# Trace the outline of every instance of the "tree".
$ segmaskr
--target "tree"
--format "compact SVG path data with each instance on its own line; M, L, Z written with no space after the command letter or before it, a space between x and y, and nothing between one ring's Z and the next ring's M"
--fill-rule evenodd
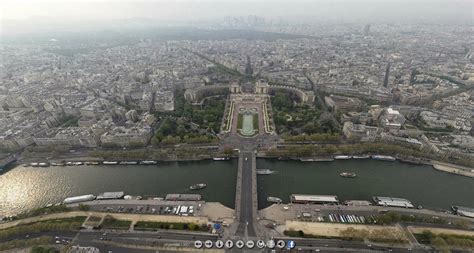
M435 236L437 237L435 237L431 240L431 244L432 244L436 247L442 250L446 250L450 247L448 247L448 243L441 237Z
M186 129L184 125L185 124L179 124L179 122L177 128L176 132L178 136L183 137L186 133Z
M290 97L286 94L282 92L276 92L274 97L271 99L272 103L272 107L284 111L286 111L290 110L293 106L293 102Z
M230 156L233 155L233 151L234 152L232 148L233 147L225 147L223 151L223 152L226 156Z
M298 232L299 237L304 237L305 236L304 231L300 230Z
M163 144L167 144L168 145L172 144L176 144L180 142L180 137L178 136L175 137L171 136L166 136L162 141Z
M314 122L309 122L303 126L303 129L304 133L308 134L312 134L317 132L318 128Z

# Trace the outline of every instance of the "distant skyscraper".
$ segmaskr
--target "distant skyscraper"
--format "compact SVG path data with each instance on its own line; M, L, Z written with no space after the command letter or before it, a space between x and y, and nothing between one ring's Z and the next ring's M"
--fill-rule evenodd
M253 75L253 71L251 63L250 58L251 57L247 56L247 63L245 69L245 74L247 77L251 77Z
M370 30L371 25L369 24L367 24L364 28L364 36L369 36Z
M388 84L390 71L390 65L392 64L388 63L386 68L384 80L383 86L387 88L388 88Z

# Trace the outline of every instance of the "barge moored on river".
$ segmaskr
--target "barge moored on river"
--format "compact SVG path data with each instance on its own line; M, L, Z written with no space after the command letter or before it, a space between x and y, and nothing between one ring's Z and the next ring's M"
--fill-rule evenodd
M334 159L339 160L347 160L352 158L352 156L346 155L338 155L334 156Z
M401 198L383 197L376 196L372 198L376 205L382 206L395 207L414 208L414 206L409 200Z
M334 158L332 157L319 157L315 158L300 158L300 161L305 162L329 162L334 161Z
M382 155L372 155L372 159L376 160L389 161L396 161L396 158L392 156Z
M105 192L98 195L96 199L99 200L119 199L124 198L125 195L123 191L119 192Z
M452 206L452 210L457 214L463 216L471 218L474 218L474 208L465 207L461 206Z
M141 165L155 165L159 162L155 161L148 160L140 162Z
M103 165L116 165L119 163L116 161L105 161L104 160Z
M122 161L118 164L123 165L136 165L139 163L136 161Z
M213 160L216 161L226 161L231 159L228 157L214 157Z
M351 157L354 159L368 159L371 157L368 155L355 155Z
M85 165L100 165L100 162L96 161L88 161L90 162L85 162Z
M83 195L71 197L64 199L63 204L70 204L82 202L91 201L96 199L96 196L92 195L93 194L89 194L87 195Z
M291 196L290 194L290 199L291 203L310 204L339 204L338 197L334 195L317 195L297 194L292 194Z
M33 162L28 164L30 165L28 166L35 167L48 167L49 165L49 163L41 162L37 163L39 162Z

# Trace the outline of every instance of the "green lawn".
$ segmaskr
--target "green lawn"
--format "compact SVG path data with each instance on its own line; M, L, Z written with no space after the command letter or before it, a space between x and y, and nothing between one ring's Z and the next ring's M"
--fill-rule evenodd
M42 223L59 223L70 222L70 223L74 222L78 222L83 223L87 217L88 216L75 216L77 217L64 218L56 219L52 219L39 222Z
M115 229L129 229L130 225L131 225L131 221L125 220L119 220L114 218L110 216L107 216L103 221L101 225L102 228Z
M243 121L243 115L239 113L238 115L237 128L238 130L242 129Z
M254 114L253 117L253 128L258 132L259 127L258 114Z
M14 236L22 234L35 233L39 232L54 231L74 231L79 229L86 218L85 216L78 216L76 217L47 220L33 223L21 225L6 229L0 231L0 239Z

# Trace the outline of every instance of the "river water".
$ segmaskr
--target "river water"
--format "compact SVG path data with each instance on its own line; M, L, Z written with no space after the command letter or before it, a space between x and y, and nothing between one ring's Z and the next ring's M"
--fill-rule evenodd
M342 200L369 200L374 196L384 196L405 198L411 200L413 204L433 208L449 209L453 205L458 205L474 207L474 179L435 170L430 166L419 166L396 162L368 160L338 160L331 162L318 162L314 163L308 162L267 160L257 160L257 167L263 169L270 169L277 172L271 175L258 177L259 202L260 208L269 204L265 202L267 196L274 196L282 198L284 202L289 201L289 195L293 193L307 194L336 195ZM338 175L344 171L357 173L357 178L343 178Z
M218 201L229 207L234 207L237 168L238 163L236 159L228 161L173 162L150 166L133 165L53 167L37 168L18 166L0 176L0 215L13 214L52 203L58 203L67 197L85 194L97 194L107 191L123 191L127 194L145 196L163 196L169 193L200 193L205 201ZM309 163L294 161L281 161L266 159L257 159L258 169L270 169L277 172L267 176L258 176L259 205L260 209L270 204L265 201L267 196L281 197L285 203L291 193L330 194L338 195L340 200L355 199L369 199L373 196L387 196L408 198L416 205L447 209L452 205L460 205L474 207L474 179L437 171L429 166L416 166L402 163L367 160L355 160ZM188 191L189 185L201 182L208 184L207 188L199 191ZM357 173L357 178L352 179L338 177L341 171L349 171Z

